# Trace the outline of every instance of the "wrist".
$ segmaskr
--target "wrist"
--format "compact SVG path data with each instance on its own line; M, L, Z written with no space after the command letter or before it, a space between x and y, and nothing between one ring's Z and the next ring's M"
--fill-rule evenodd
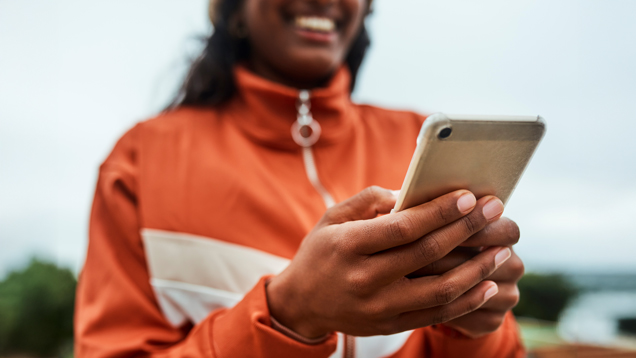
M302 305L301 301L295 293L290 288L291 286L287 284L285 278L280 275L271 279L266 285L266 290L267 302L271 317L273 317L280 324L304 338L310 340L323 337L331 332L317 326L308 312Z

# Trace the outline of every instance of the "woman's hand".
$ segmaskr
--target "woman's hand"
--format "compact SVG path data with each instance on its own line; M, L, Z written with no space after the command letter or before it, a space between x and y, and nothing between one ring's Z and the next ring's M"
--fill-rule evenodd
M522 261L513 251L511 257L487 279L494 281L499 286L499 292L492 298L477 310L446 323L446 325L455 329L470 337L477 337L495 331L502 324L506 314L518 303L519 295L517 284L524 272L524 266ZM518 225L508 218L502 218L492 223L463 243L461 248L457 248L441 259L409 275L409 277L418 277L443 274L468 261L479 253L481 247L498 246L511 246L517 243L520 237Z
M473 194L465 190L450 193L425 204L390 215L378 216L389 212L395 204L395 196L388 190L372 187L329 209L313 230L308 234L288 268L270 281L267 287L268 303L271 315L282 324L309 339L334 331L360 336L390 334L448 321L476 310L497 293L497 285L492 281L483 281L510 257L510 249L505 247L491 247L475 255L455 268L436 276L406 278L407 275L444 257L456 247L499 217L504 209L501 201L491 196L476 201Z

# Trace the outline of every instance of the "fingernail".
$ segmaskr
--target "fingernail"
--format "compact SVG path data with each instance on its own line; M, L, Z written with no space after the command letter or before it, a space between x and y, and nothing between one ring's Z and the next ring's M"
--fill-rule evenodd
M483 214L487 220L490 220L502 214L502 213L504 209L503 203L498 199L491 199L483 208Z
M498 252L495 257L495 263L496 267L498 267L511 257L511 253L512 254L510 249L506 247Z
M391 193L397 198L399 196L400 190L391 190Z
M484 297L484 301L486 301L488 300L498 293L498 286L495 284L493 284L485 293Z
M468 193L464 194L458 199L457 204L458 208L461 213L464 213L472 209L476 204L476 200L475 196L471 193Z

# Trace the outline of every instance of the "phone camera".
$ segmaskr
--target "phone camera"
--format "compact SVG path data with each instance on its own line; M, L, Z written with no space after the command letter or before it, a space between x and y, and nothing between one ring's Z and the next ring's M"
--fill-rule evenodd
M445 127L447 128L443 128L439 133L438 136L440 139L444 139L448 138L451 134L452 133L452 129L448 127Z

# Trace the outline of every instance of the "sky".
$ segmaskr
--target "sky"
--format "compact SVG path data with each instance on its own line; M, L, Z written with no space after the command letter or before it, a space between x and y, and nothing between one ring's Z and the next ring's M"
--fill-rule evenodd
M523 236L516 249L530 271L603 272L636 272L636 107L636 2L630 0L484 1L374 0L374 12L367 20L373 43L362 68L354 97L355 101L425 113L508 114L542 115L548 123L547 133L504 213L519 224ZM200 39L212 30L207 20L205 0L82 1L78 0L1 0L0 5L0 276L36 255L78 271L83 263L87 242L87 223L98 167L117 140L133 124L154 115L167 104L200 46Z

